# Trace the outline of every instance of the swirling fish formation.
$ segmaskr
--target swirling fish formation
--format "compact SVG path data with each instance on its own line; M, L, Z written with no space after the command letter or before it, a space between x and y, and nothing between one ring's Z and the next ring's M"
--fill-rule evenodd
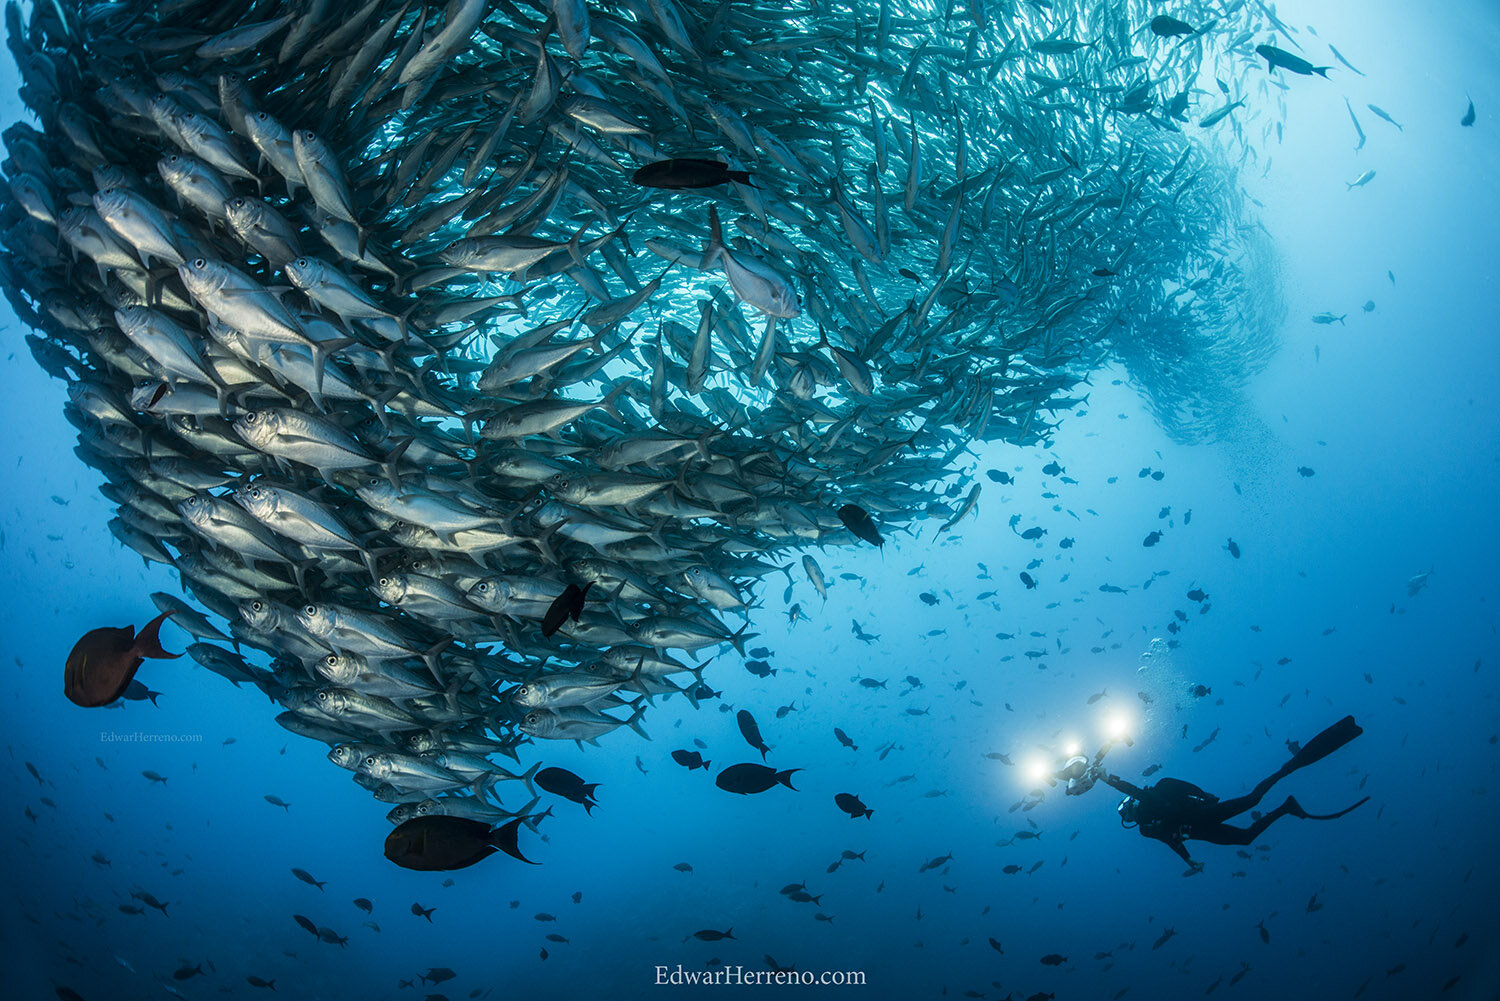
M1271 280L1224 154L1250 155L1239 105L1258 10L1204 5L1215 36L1158 37L1144 2L867 6L700 0L219 3L59 2L5 12L24 99L39 123L8 128L1 276L39 364L67 384L79 458L105 475L115 537L147 559L174 567L196 604L155 596L198 639L189 652L203 666L272 695L286 728L319 740L401 820L426 813L535 820L534 802L508 810L496 785L534 772L496 763L546 739L590 740L642 719L657 696L708 696L694 654L746 640L755 585L791 549L880 539L878 526L965 514L965 477L954 468L969 442L1044 442L1070 388L1110 358L1126 362L1168 425L1187 437L1266 353ZM1193 86L1216 75L1224 95L1189 128Z

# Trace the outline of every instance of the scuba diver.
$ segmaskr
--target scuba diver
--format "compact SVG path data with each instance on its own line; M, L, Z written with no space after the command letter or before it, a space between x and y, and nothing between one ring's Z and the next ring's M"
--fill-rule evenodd
M1259 783L1250 793L1224 801L1188 782L1170 777L1144 789L1102 770L1102 760L1111 745L1102 747L1092 763L1081 756L1072 757L1052 779L1067 782L1067 795L1082 795L1099 780L1126 794L1117 809L1124 827L1138 826L1142 835L1164 842L1189 865L1189 874L1201 871L1203 864L1192 859L1184 843L1190 839L1223 845L1250 845L1277 819L1289 815L1304 819L1329 820L1340 818L1368 800L1368 796L1336 813L1319 815L1306 812L1293 796L1243 828L1225 822L1254 807L1278 780L1327 756L1363 733L1352 717L1348 715L1313 738L1276 771Z

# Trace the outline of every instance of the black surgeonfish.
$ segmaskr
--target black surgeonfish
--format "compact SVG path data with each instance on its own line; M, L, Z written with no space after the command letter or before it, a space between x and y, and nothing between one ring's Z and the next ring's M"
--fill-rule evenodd
M757 724L752 714L748 710L742 709L737 712L736 718L739 729L747 743L761 753L764 760L769 750L761 735Z
M561 796L584 807L587 813L591 813L592 807L598 804L594 798L594 790L598 788L599 783L585 783L581 777L570 771L559 767L549 767L538 772L534 780L537 786L548 792Z
M802 769L798 768L779 771L760 763L742 763L727 767L716 777L716 786L730 792L746 795L764 792L779 783L796 792L790 780L792 775Z
M593 585L591 580L581 588L571 582L549 607L543 618L542 629L544 637L552 637L570 617L576 624L580 619L587 594Z
M750 183L750 172L730 169L728 164L717 160L697 158L674 158L654 162L639 168L632 176L633 182L641 186L674 190L710 187L731 182Z
M517 818L500 827L493 828L484 822L467 818L443 815L427 815L412 818L397 826L386 838L384 850L387 858L401 867L419 871L450 871L472 866L499 849L521 861L536 864L522 855L518 846L518 830L523 818Z
M853 819L861 817L872 818L874 811L864 805L857 795L846 793L837 793L834 798L836 805Z
M870 515L862 508L854 504L844 504L837 512L839 518L852 534L862 540L883 548L884 540Z
M671 752L671 756L675 762L690 770L699 769L707 770L712 763L708 760L703 758L699 752L680 749Z

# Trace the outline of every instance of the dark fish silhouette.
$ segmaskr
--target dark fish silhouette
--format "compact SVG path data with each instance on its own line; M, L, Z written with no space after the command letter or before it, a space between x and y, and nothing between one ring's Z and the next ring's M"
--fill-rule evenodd
M698 751L675 750L670 753L674 761L690 770L699 769L708 769L711 762L703 757Z
M174 613L169 610L154 618L137 634L131 626L98 628L90 631L77 641L65 661L65 696L74 704L84 707L104 706L121 697L130 685L144 658L174 659L182 655L167 652L161 647L158 634L161 623Z
M747 743L761 753L764 761L769 749L762 738L757 724L752 714L747 710L742 709L737 712L736 718L739 729Z
M586 813L591 813L592 807L597 804L593 798L594 790L598 788L599 783L585 783L581 777L565 769L557 767L550 767L537 772L534 783L542 789L584 806Z
M1470 127L1474 125L1476 120L1476 112L1474 103L1471 98L1468 103L1468 107L1466 112L1461 120L1460 125L1464 127Z
M853 819L861 817L869 818L873 816L873 811L866 807L856 795L845 793L837 793L834 798L838 807Z
M1159 15L1150 22L1150 30L1159 37L1168 38L1196 34L1197 30L1184 22L1166 15Z
M883 548L884 541L871 517L863 508L853 504L845 504L836 512L842 522L857 538Z
M714 186L731 182L750 183L750 172L730 169L728 164L716 160L697 158L674 158L654 162L641 167L632 176L633 182L641 186L673 190L701 188Z
M421 871L448 871L465 868L483 860L498 849L521 861L534 864L520 853L518 845L518 830L523 818L517 818L497 828L472 819L442 815L426 815L410 819L397 826L385 839L385 855L391 861L404 868Z
M579 621L587 594L593 585L591 580L581 588L570 583L558 597L552 602L544 616L542 624L542 632L545 637L552 637L570 617L575 623Z
M1268 70L1280 68L1301 75L1310 75L1315 73L1327 79L1328 66L1318 67L1299 57L1271 45L1264 44L1256 47L1256 53L1268 61Z
M778 771L766 765L755 763L742 763L727 767L716 777L716 785L723 790L744 795L760 793L770 789L778 783L796 791L790 780L794 773L801 768Z

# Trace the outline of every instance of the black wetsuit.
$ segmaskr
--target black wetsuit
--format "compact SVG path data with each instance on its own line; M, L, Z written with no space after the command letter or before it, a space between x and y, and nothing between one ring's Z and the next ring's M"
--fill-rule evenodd
M1223 801L1189 782L1169 777L1143 789L1110 773L1102 777L1107 784L1139 801L1136 816L1142 835L1164 842L1189 864L1194 864L1183 842L1194 839L1222 845L1250 845L1276 820L1288 814L1306 819L1335 819L1364 803L1368 797L1337 813L1324 815L1308 814L1292 796L1247 827L1236 827L1225 822L1254 807L1277 781L1335 751L1363 732L1351 717L1346 717L1310 741L1282 767L1259 783L1249 794Z

